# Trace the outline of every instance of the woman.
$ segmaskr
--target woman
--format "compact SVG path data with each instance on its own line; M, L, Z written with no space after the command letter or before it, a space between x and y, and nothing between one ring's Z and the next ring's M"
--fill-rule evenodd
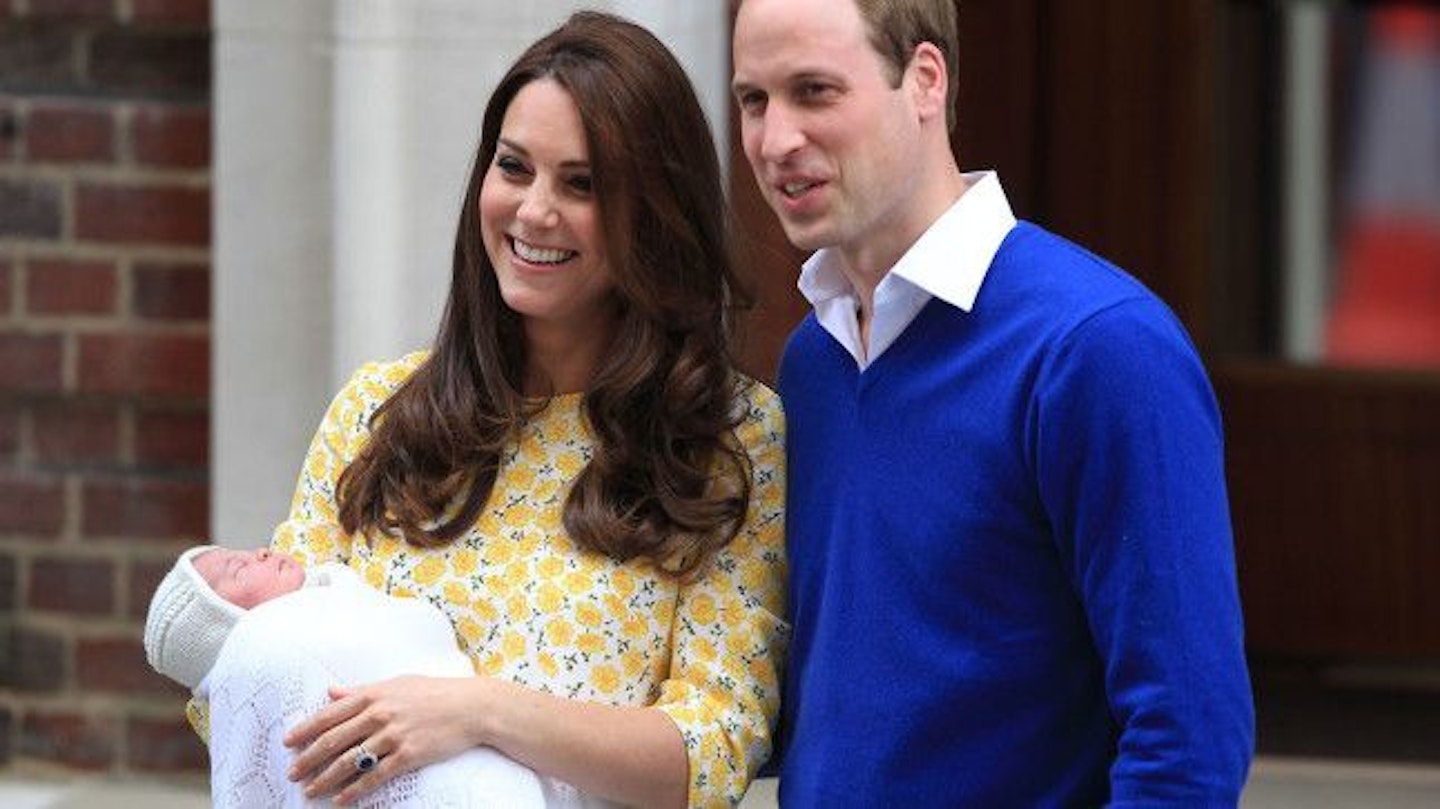
M773 392L734 371L727 352L727 309L736 303L718 164L703 113L678 63L650 33L613 16L582 12L528 49L503 78L488 105L458 228L449 300L432 351L362 368L335 399L310 449L288 521L279 526L271 545L309 564L343 561L379 590L429 599L447 612L479 676L457 679L403 678L332 691L333 703L286 738L298 753L292 775L316 795L336 794L345 803L397 775L476 746L489 746L551 778L558 801L573 787L591 798L648 806L723 805L738 801L769 749L787 628L783 621L783 417Z

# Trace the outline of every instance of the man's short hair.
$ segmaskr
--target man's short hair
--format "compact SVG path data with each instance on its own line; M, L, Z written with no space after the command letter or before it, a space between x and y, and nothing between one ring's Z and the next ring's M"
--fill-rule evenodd
M958 16L956 0L853 0L867 26L872 46L890 68L892 86L898 86L917 45L923 42L933 43L943 54L947 72L947 130L953 132L956 122L956 101L958 93Z

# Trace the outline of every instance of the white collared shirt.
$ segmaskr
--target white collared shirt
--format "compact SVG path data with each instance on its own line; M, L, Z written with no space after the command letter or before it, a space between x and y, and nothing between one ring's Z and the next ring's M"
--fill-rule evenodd
M829 249L818 250L802 267L798 289L813 306L819 324L849 351L861 371L876 360L905 330L933 296L970 312L988 269L1003 240L1017 222L994 170L963 174L968 189L916 241L882 279L874 291L868 350L861 340L857 312L860 299L839 266L839 258Z

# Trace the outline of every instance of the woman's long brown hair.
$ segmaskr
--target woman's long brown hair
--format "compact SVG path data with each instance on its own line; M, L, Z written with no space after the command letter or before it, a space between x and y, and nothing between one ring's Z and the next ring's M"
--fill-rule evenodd
M520 315L505 305L479 233L478 199L508 105L524 85L549 78L569 92L581 115L615 289L618 327L583 397L583 411L596 442L593 457L574 482L564 506L564 526L575 543L622 561L644 557L677 574L689 573L736 536L747 510L751 489L749 460L732 435L744 414L735 410L739 389L727 345L729 309L746 302L733 274L718 160L703 111L680 65L654 35L616 16L582 11L528 49L503 77L487 106L456 234L450 292L432 353L371 419L371 439L338 481L339 519L347 533L385 531L421 547L436 547L452 542L472 528L491 493L505 453L526 421L545 406L523 396L527 344Z

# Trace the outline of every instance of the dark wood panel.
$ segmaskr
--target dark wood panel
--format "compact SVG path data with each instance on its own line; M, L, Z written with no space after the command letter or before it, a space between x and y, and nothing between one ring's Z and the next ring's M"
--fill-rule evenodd
M1376 656L1440 654L1440 587L1433 582L1440 567L1440 378L1430 375L1294 368L1267 364L1226 363L1214 374L1226 419L1230 491L1248 635L1252 651L1301 655Z

